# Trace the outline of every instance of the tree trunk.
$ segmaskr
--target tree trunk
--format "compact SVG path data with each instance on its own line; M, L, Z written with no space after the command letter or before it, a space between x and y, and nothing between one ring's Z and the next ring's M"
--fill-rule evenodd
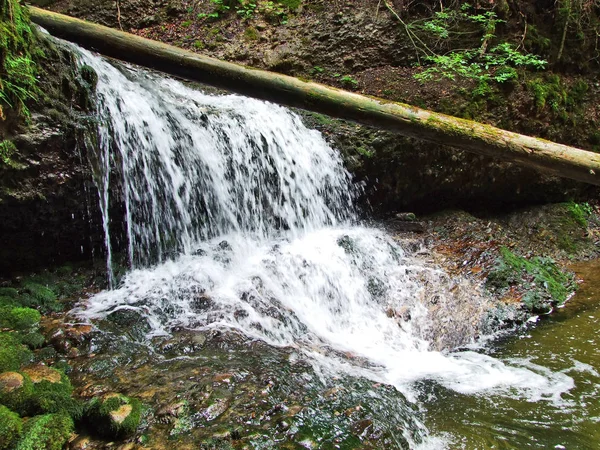
M568 178L600 186L600 154L595 153L499 129L488 125L433 112L408 105L365 96L271 72L246 67L199 55L195 53L113 29L30 6L31 19L56 35L108 56L162 71L169 74L219 87L244 95L393 131L403 135L450 146L488 156L499 158L532 167L546 174Z

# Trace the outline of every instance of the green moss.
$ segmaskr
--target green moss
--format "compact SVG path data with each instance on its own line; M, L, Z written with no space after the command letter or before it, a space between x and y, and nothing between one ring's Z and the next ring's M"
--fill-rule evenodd
M19 306L19 304L17 300L11 297L4 296L0 296L0 307L12 307Z
M528 259L514 254L508 248L504 247L500 249L500 255L494 268L487 277L487 286L492 289L503 290L518 284L525 293L522 300L525 307L532 312L548 312L554 304L560 305L566 301L570 293L576 289L576 285L573 275L562 271L551 258L539 257Z
M22 303L26 306L31 306L38 307L43 313L55 311L60 311L64 308L62 306L58 301L58 297L54 290L44 285L31 281L27 281L23 283L23 290L24 294Z
M7 408L0 405L0 450L11 449L22 433L22 421L18 415Z
M9 140L0 141L0 167L3 165L10 168L15 169L21 169L25 167L12 158L19 152L13 142ZM1 92L0 94L0 101L1 99Z
M61 382L55 383L45 380L34 384L32 403L32 410L36 413L64 413L76 419L80 418L83 412L83 406L78 400L72 397L73 388L67 376L61 373Z
M0 297L8 297L16 299L19 295L17 289L8 287L4 287L0 288Z
M40 348L44 345L45 341L45 337L40 333L36 331L30 331L32 332L23 333L19 336L21 343L25 345L31 349L35 349Z
M579 225L585 228L588 226L588 219L592 212L590 205L586 203L579 204L574 202L571 202L566 204L568 212L573 220Z
M31 308L13 307L6 306L4 307L0 307L0 327L13 329L14 330L26 330L31 328L40 322L41 316L39 312Z
M554 116L565 122L576 124L580 117L590 88L586 82L579 80L570 85L562 80L559 75L553 74L547 74L547 75L536 77L530 80L526 84L527 88L533 98L537 111L540 112L547 110Z
M255 41L259 39L260 35L256 28L255 28L251 26L245 29L244 34L244 39L248 41Z
M33 358L32 353L24 346L20 342L17 335L10 333L0 333L0 373L8 371L14 371L19 369L21 365L30 362Z
M93 399L89 404L85 416L89 424L100 434L107 437L114 437L130 435L136 430L139 425L141 417L141 402L134 398L130 398L120 394L112 395ZM118 414L119 411L126 411L126 414Z
M82 79L86 82L91 91L95 91L98 81L98 75L92 67L88 65L83 65L80 69L80 75ZM59 268L59 275L62 270L65 268ZM67 266L67 269L72 269Z
M292 10L299 8L302 3L302 0L276 0L276 3L280 4Z
M23 436L16 446L16 450L61 450L70 437L74 429L73 420L68 416L64 414L48 414L41 416L35 417L26 422L23 431Z

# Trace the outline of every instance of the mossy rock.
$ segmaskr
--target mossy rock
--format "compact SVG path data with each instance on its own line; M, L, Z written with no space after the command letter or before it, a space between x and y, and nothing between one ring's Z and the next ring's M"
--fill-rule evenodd
M0 307L13 307L20 306L19 302L13 297L5 296L0 295Z
M141 402L134 398L130 398L120 394L108 394L100 398L94 398L89 404L85 415L88 422L93 429L101 435L107 437L118 437L130 435L134 433L139 425L141 417Z
M18 415L4 406L0 405L0 450L12 449L17 440L21 436L22 430L22 420Z
M23 435L16 446L16 450L61 450L70 438L74 428L73 420L67 414L48 414L35 417L26 422L23 428Z
M534 313L548 313L556 305L562 305L567 299L570 293L576 290L577 286L573 274L563 272L552 258L536 257L528 259L514 254L508 248L504 247L500 249L500 256L497 260L496 265L489 274L487 278L487 287L498 292L506 291L512 286L518 286L523 293L522 304L527 310Z
M40 348L44 345L45 341L45 337L40 333L36 331L29 332L20 334L20 339L21 343L25 345L31 349L36 349Z
M22 369L23 373L30 378L33 384L33 393L30 406L31 412L35 414L58 413L65 413L76 419L80 417L83 411L83 407L80 402L72 397L73 387L65 374L55 369L40 364Z
M38 324L41 319L41 314L36 310L29 308L4 306L6 307L0 307L0 327L13 329L14 330L27 330Z
M0 373L8 371L17 371L22 366L20 365L28 363L33 360L33 355L30 350L25 347L19 340L17 335L13 333L0 333Z
M31 379L25 374L17 372L5 372L0 375L0 403L24 416L29 414L31 410L32 400L34 389Z
M41 311L45 313L54 311L55 312L63 310L62 306L58 300L57 294L50 288L41 284L32 281L23 282L23 299L22 303L26 306L34 306L40 308Z
M0 287L0 297L8 297L10 298L17 299L19 296L17 289L8 287Z

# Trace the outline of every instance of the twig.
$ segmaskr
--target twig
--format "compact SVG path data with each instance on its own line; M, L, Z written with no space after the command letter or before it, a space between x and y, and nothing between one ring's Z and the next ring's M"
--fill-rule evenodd
M522 46L523 50L527 51L526 50L524 44L526 37L527 33L528 25L527 21L525 20L524 32L520 43L516 50L519 50Z
M561 60L564 49L566 38L569 23L570 15L570 7L567 12L567 15L564 26L560 45L559 50L557 57L557 63Z
M117 14L117 18L118 24L120 29L123 30L123 28L121 22L121 16L120 5L120 1L118 0L116 0Z
M396 18L403 26L412 44L415 49L417 60L420 65L420 58L419 51L425 53L429 52L432 55L436 54L431 50L428 47L417 35L412 32L408 26L396 12L391 6L387 0L382 0L387 8ZM423 47L424 48L419 48L416 43L415 38Z

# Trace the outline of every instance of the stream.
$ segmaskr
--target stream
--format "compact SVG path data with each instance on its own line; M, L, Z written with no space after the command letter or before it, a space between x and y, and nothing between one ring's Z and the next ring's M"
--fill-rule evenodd
M577 293L566 305L553 314L542 318L537 325L491 343L484 351L495 358L531 367L544 368L543 372L554 375L565 391L561 394L526 398L489 395L464 395L436 386L426 386L420 398L427 403L426 409L431 429L447 435L451 448L548 448L591 449L600 446L600 406L597 400L600 387L600 260L586 263L580 263L571 267L585 280Z
M592 281L561 312L509 337L473 343L492 301L477 284L451 276L381 229L363 223L353 204L361 186L355 186L339 155L318 132L305 128L299 116L279 106L242 97L208 95L176 81L131 66L113 63L74 46L80 60L98 73L97 150L90 160L95 172L106 237L107 262L112 288L83 301L72 314L97 326L88 352L95 356L77 367L73 376L81 384L95 381L139 397L154 407L156 421L143 434L153 448L168 448L176 439L178 448L195 448L198 442L226 441L237 448L505 448L541 447L592 448L598 440L596 394L599 362L596 348L597 290ZM110 202L124 202L130 271L119 281L113 274Z

